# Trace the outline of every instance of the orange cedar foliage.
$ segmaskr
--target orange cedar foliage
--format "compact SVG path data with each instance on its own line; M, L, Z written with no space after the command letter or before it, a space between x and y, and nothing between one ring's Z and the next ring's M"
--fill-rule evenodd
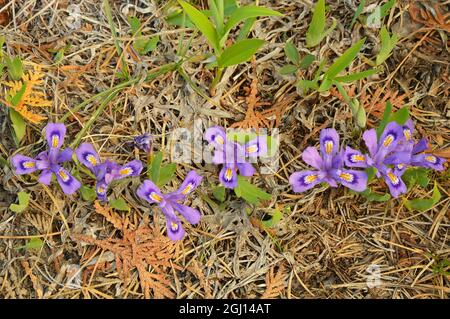
M35 67L34 71L29 71L27 75L24 73L21 80L17 81L6 81L1 83L9 88L6 94L5 103L7 106L12 108L20 114L25 119L35 124L39 123L47 117L45 117L34 113L28 108L43 108L52 106L52 102L45 99L45 93L36 89L43 83L42 79L44 75L41 71L39 67ZM13 104L12 99L22 90L25 85L25 89L19 101Z

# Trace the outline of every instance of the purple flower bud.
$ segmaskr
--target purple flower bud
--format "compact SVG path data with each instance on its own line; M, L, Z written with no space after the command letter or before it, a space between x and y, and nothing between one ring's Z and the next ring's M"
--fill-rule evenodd
M144 134L134 137L134 143L136 147L148 153L149 153L151 148L151 144L152 138L149 133L144 133Z

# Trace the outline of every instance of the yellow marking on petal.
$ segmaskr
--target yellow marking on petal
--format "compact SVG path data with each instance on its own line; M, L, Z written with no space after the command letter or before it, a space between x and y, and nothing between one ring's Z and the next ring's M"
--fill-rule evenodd
M224 140L222 136L218 135L215 137L215 141L219 144L223 144L222 145L224 144Z
M364 162L365 160L365 156L356 154L351 156L351 161L354 162Z
M354 179L354 175L349 173L341 173L339 176L341 179L347 182L353 182Z
M189 183L182 192L183 195L184 193L184 195L190 192L192 188L192 184L190 183Z
M177 231L179 227L177 223L175 223L171 222L171 227L172 231Z
M392 135L388 135L383 142L383 146L386 147L387 147L392 144L393 140L394 142L394 137Z
M90 155L87 155L86 160L94 166L98 165L97 164L97 159L92 154L88 154Z
M230 181L232 177L233 173L232 175L232 170L231 168L227 168L226 172L225 173L225 179L228 181Z
M252 153L254 153L258 151L258 146L256 145L252 145L247 148L247 152L251 154Z
M399 164L398 163L397 168L401 170L402 169L405 167L405 164Z
M128 168L121 169L119 172L120 175L129 175L133 172L131 168L130 167L126 167Z
M57 148L59 143L59 136L57 135L53 135L52 138L52 146L53 148Z
M399 182L399 178L396 176L391 172L390 172L387 174L389 178L393 185L397 185Z
M61 168L58 172L59 175L64 182L67 182L69 179L69 177Z
M103 194L105 191L105 189L101 187L98 187L97 192L101 194Z
M155 201L157 202L161 202L162 201L162 197L157 194L153 192L150 194L150 198Z
M317 179L317 175L311 174L313 175L309 175L305 176L304 181L307 184L309 184L313 182Z
M427 156L425 158L426 162L427 161L434 164L437 162L437 158L435 156L431 155Z
M23 167L26 168L34 168L36 166L35 162L29 161L27 161L23 163Z
M331 154L333 149L334 144L333 141L329 141L325 142L325 150L327 154Z
M409 141L411 138L411 133L410 129L404 129L403 131L405 139L407 140L405 141Z

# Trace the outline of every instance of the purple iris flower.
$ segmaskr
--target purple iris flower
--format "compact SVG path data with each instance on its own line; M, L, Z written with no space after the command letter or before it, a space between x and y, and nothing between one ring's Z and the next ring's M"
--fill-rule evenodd
M192 193L196 187L200 184L202 177L192 170L187 175L180 187L175 191L164 195L157 186L151 180L145 180L139 187L137 191L137 195L144 200L152 204L154 203L158 204L166 218L167 229L169 238L174 241L182 239L185 233L180 220L175 213L177 210L190 224L197 224L200 220L201 216L200 212L196 209L180 204L180 202L184 200L188 194Z
M147 153L149 153L151 148L151 137L149 133L144 133L144 134L134 137L134 143L136 147L146 152Z
M293 188L294 192L303 192L313 187L319 183L324 182L328 183L332 187L336 187L340 184L358 192L364 191L367 186L367 174L362 171L344 169L343 151L339 151L339 136L335 129L323 129L320 134L320 155L316 147L309 147L305 149L302 155L302 160L317 170L311 170L296 172L290 176L289 181Z
M70 195L77 191L81 186L80 182L71 175L61 164L71 160L73 152L71 148L61 149L66 132L66 127L61 123L48 123L45 129L45 135L49 147L48 151L41 152L35 159L19 154L14 156L11 160L17 174L21 175L33 173L37 170L41 170L41 174L38 181L46 185L49 185L53 174L55 174L56 178L64 193Z
M265 136L259 136L244 145L238 143L227 139L225 130L221 127L215 126L208 129L205 133L205 139L215 147L213 162L215 165L224 164L219 174L219 181L227 188L235 188L238 183L237 173L243 176L253 176L256 171L252 164L245 159L250 158L255 158L264 155L267 151L267 142Z
M369 167L373 167L377 169L376 176L383 177L386 182L393 197L397 197L401 194L406 193L407 189L405 184L401 178L403 172L393 169L388 165L396 165L410 162L411 157L411 153L407 144L411 136L411 131L405 131L403 127L395 122L389 122L386 126L381 136L379 141L378 141L375 129L367 130L363 133L363 138L370 154L364 154L347 146L345 153L345 164L349 167L359 167L364 168ZM409 136L408 140L404 136Z
M79 161L89 169L96 177L97 182L96 185L96 192L99 199L103 201L107 201L107 190L111 182L132 176L139 176L143 168L142 162L138 160L134 160L122 166L114 162L107 160L101 163L100 157L94 149L92 145L88 143L84 143L79 146L75 152Z
M409 161L407 160L399 164L395 165L394 170L400 174L404 172L408 166L412 166L429 168L440 171L444 170L445 159L441 158L429 153L421 153L428 149L428 143L426 138L422 138L415 144L412 135L413 137L414 127L414 123L410 118L402 127L404 138L404 140L399 147L402 151L410 152L411 155Z

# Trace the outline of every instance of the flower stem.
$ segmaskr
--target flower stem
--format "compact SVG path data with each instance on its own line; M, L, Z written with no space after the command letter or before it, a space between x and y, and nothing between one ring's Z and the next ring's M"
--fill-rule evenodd
M223 68L217 68L216 70L216 74L211 85L210 90L211 92L215 92L214 91L217 85L221 79L222 78Z

